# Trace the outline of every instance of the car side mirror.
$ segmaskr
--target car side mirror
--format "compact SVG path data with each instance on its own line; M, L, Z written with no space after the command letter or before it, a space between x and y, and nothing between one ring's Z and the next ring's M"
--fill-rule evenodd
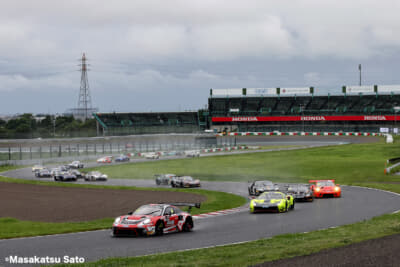
M290 200L290 196L287 196L287 199Z

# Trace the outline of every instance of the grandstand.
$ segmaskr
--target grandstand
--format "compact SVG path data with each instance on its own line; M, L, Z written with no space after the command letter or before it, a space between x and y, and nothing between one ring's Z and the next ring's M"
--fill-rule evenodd
M282 132L291 131L346 132L378 132L386 129L391 130L397 127L397 113L400 109L400 91L392 86L390 90L383 90L387 88L382 85L382 92L379 92L378 86L362 87L343 87L343 93L335 95L313 95L313 88L287 88L283 90L279 88L267 89L270 95L250 94L248 92L256 92L261 89L249 89L243 88L239 94L237 89L211 89L208 101L209 113L211 120L210 128L216 128L220 131L226 130L231 131L252 132L273 131L277 130ZM301 95L296 95L297 91Z
M143 134L168 133L193 133L198 132L204 129L204 122L200 121L201 117L197 112L149 112L147 113L97 113L93 114L97 121L99 126L101 126L104 135L120 135Z

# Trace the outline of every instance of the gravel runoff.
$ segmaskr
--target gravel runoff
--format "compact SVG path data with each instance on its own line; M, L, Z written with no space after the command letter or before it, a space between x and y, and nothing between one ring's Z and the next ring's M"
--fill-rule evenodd
M254 266L261 267L284 267L288 266L293 267L301 267L305 266L309 267L330 266L361 266L369 266L373 267L382 266L400 266L400 258L399 254L400 250L400 234L398 234L375 239L369 240L337 248L328 249L305 256L301 256L285 259L267 262Z

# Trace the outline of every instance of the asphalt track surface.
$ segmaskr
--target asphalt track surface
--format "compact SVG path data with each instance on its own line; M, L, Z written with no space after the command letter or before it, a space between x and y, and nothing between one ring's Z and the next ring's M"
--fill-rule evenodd
M277 214L270 213L258 214L250 214L247 209L237 213L221 216L203 218L195 220L195 229L189 233L168 234L161 237L114 238L110 237L110 230L105 230L67 234L5 240L0 240L0 266L5 265L4 259L12 255L24 257L34 256L43 257L49 256L54 257L74 256L83 257L87 262L110 257L127 257L182 250L209 247L260 239L280 234L301 232L305 232L353 223L387 213L395 212L400 209L400 195L373 189L342 186L342 198L330 199L317 199L311 203L296 203L295 209L287 213ZM247 197L247 183L237 182L203 182L201 188L235 193ZM106 184L114 185L156 186L153 180L143 180L109 179ZM35 179L29 169L23 169L7 173L3 175L28 179Z

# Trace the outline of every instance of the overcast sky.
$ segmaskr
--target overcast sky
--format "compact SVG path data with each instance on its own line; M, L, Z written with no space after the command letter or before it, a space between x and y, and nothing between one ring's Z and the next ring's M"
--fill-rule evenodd
M68 0L63 1L45 0L0 0L0 114L31 112L59 113L77 106L80 83L79 59L84 51L91 65L88 75L93 105L103 112L172 111L194 110L206 106L210 88L238 88L301 87L315 86L319 92L339 92L342 85L358 85L358 63L363 65L363 84L400 84L400 71L398 64L400 57L400 1L338 0L243 1L191 0L132 1Z

